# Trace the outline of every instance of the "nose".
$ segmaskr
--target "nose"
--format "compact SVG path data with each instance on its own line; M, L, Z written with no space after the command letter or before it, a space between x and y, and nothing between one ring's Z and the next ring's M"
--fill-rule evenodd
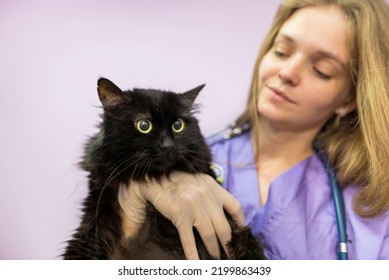
M291 85L296 85L298 84L300 80L300 76L302 71L302 67L299 66L303 63L296 57L293 57L286 61L279 71L278 75L282 82Z
M175 147L174 143L171 137L169 136L165 136L163 140L160 145L161 149L165 152L169 152L174 151Z

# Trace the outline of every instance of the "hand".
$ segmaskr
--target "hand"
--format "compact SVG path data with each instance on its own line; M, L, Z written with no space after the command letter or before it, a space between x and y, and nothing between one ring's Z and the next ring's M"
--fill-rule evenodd
M130 182L129 195L131 202L125 204L137 209L130 210L133 212L131 219L136 222L142 222L145 216L144 209L146 200L151 202L158 211L172 222L176 227L179 233L182 245L187 259L197 259L199 258L195 243L193 232L193 226L197 229L209 253L216 258L220 257L219 241L223 245L225 252L227 243L231 238L231 229L225 217L223 209L228 212L238 225L244 225L244 217L238 201L215 181L211 176L204 174L199 174L195 175L179 172L174 172L169 179L165 178L159 183L153 180L148 181L147 184Z

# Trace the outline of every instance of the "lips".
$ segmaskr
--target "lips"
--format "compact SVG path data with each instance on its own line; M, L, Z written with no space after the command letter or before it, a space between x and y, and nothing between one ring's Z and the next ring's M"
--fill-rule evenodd
M297 104L297 102L288 97L284 92L280 90L275 87L269 86L267 86L270 91L277 96L286 101L293 104Z

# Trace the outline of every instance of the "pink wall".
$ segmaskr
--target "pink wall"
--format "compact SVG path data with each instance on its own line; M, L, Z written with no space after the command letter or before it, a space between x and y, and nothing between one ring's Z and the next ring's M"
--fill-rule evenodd
M154 87L179 91L184 91L203 83L207 84L198 101L203 105L199 116L204 133L209 133L226 125L234 119L244 107L251 78L251 74L258 47L269 26L279 1L233 0L193 0L189 1L173 0L158 1L144 0L82 1L70 0L0 0L0 149L0 259L55 259L62 252L65 241L79 222L80 204L86 192L85 174L78 170L77 164L85 141L95 130L99 113L99 102L96 92L96 80L100 75L111 79L124 89L134 87Z
M101 75L111 79L123 88L142 87L154 87L179 91L184 91L203 83L207 84L198 101L202 104L200 116L202 131L209 133L228 124L239 114L245 103L253 66L259 44L269 26L279 1L174 0L156 1L147 0L81 1L0 0L0 134L0 259L55 259L63 251L64 243L78 223L80 204L86 192L85 174L78 170L77 164L85 141L95 130L100 110L95 107L100 105L96 91L96 80Z

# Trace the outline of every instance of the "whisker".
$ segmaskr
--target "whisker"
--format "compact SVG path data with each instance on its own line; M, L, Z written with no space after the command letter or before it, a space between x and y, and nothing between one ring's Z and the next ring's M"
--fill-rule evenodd
M144 166L143 170L142 177L143 178L148 174L153 161L152 158L149 158L147 162Z
M133 162L125 168L113 176L112 175L116 170L125 163L136 157L134 156L130 158L121 163L114 171L112 171L109 177L106 181L101 191L97 202L95 214L95 218L97 219L99 210L99 208L102 196L105 190L111 182L113 180L123 172L128 169L131 165L135 164L138 161ZM140 160L141 159L137 160L140 161Z
M105 183L105 184L109 184L112 179L113 179L115 178L111 178L117 169L119 169L122 165L135 158L137 156L135 155L131 156L133 157L128 158L124 158L125 160L119 164L118 165L111 173L107 179ZM120 162L119 160L118 162Z
M195 169L191 164L185 157L181 156L180 159L181 157L181 161L188 169L189 170L194 173L197 171Z
M200 173L198 172L197 172L191 163L184 157L182 157L182 163L186 165L187 166L189 170L193 171L195 173ZM208 183L207 183L203 177L204 176L200 176L201 180L209 187L210 187Z
M192 151L188 151L187 154L191 156L192 158L201 163L208 164L209 164L209 160L203 157L200 157L197 152ZM183 156L183 159L184 157L187 161L186 157Z

